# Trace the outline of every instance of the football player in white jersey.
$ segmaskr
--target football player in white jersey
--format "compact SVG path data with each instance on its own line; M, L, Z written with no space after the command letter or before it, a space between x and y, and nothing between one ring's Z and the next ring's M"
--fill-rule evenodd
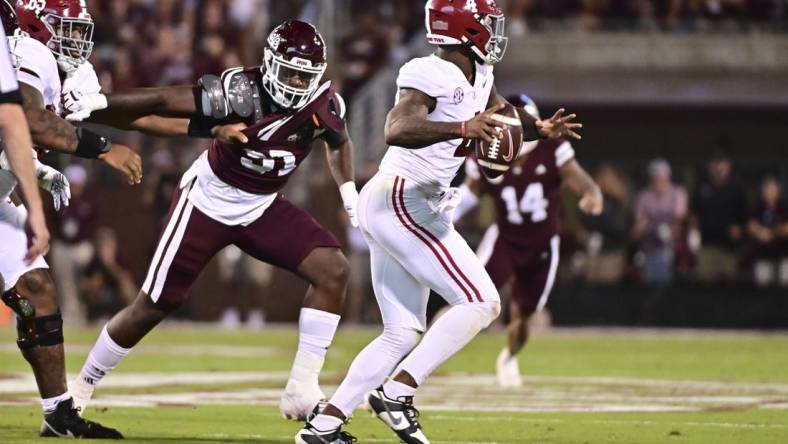
M29 123L32 140L39 148L56 150L88 158L99 158L125 175L130 184L138 183L141 177L141 160L129 147L110 144L108 140L89 131L76 128L59 116L62 111L61 92L63 88L78 95L93 94L100 89L94 72L86 60L92 46L90 39L93 24L82 0L61 0L17 1L15 7L10 0L3 0L0 6L6 33L15 32L10 45L19 83L24 113ZM48 271L46 262L40 257L30 264L22 260L26 239L23 226L26 215L24 209L4 199L0 204L0 219L9 227L17 227L13 232L4 232L0 250L0 272L4 277L1 300L17 314L18 346L35 373L45 417L39 434L49 437L68 437L118 439L123 437L118 431L81 418L67 389L63 343L63 325L54 284ZM68 184L62 174L38 163L39 184L52 193L57 208L68 203Z
M500 126L491 116L505 105L494 86L493 65L503 57L507 40L504 34L504 16L493 0L429 0L426 7L427 41L439 47L433 55L412 60L400 68L397 101L387 118L384 137L390 146L375 177L361 190L358 206L359 224L370 248L373 287L383 318L384 332L356 356L345 378L325 408L294 437L297 443L347 443L354 439L342 430L343 423L364 398L376 415L406 443L429 443L418 421L418 412L413 405L414 394L432 371L457 352L500 314L500 302L497 290L478 258L452 225L451 213L457 204L457 191L449 188L452 179L464 161L475 139L490 142ZM579 137L573 115L563 116L563 109L547 120L538 120L518 108L525 139ZM443 296L452 307L428 329L426 327L426 308L430 288Z

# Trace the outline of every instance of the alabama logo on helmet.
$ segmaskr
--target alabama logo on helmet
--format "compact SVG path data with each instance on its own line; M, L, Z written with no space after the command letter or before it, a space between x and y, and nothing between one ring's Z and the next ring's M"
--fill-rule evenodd
M437 45L463 45L469 48L483 63L494 64L502 60L508 41L505 35L505 18L502 12L493 0L428 0L425 6L425 24L427 31L427 39L429 43Z

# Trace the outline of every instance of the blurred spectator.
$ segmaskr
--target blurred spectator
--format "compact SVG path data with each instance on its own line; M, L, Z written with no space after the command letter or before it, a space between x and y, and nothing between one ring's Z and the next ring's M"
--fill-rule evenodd
M390 46L389 37L386 32L385 25L379 20L377 11L374 7L368 6L358 13L353 31L341 40L339 49L340 57L339 65L340 73L343 78L344 94L348 101L361 85L372 77L379 69L387 64Z
M743 237L744 226L747 216L747 203L743 188L732 179L732 163L728 156L723 153L718 153L708 163L705 176L698 185L692 200L693 225L699 232L701 247L697 254L697 272L702 280L711 282L720 279L730 279L736 277L738 265L738 248Z
M229 330L241 328L243 318L245 318L247 327L251 329L262 329L265 325L265 314L264 307L266 291L270 286L274 268L272 265L257 260L246 254L239 248L233 245L221 250L217 256L219 268L218 278L223 290L227 304L219 322L222 327Z
M650 185L637 196L635 206L635 220L633 230L634 238L640 242L646 283L668 284L673 278L677 244L680 240L683 225L687 216L687 194L684 188L672 182L670 165L664 159L655 159L648 166Z
M588 257L588 265L585 269L585 275L589 282L600 283L614 283L620 281L625 265L625 249L628 239L630 220L629 204L631 195L630 187L622 175L621 171L612 164L605 163L599 166L595 175L595 180L603 193L605 205L602 214L594 216L580 212L580 221L584 229L582 242L586 247L586 253Z
M62 299L61 308L65 322L77 325L85 322L85 312L78 296L77 279L94 254L93 241L96 232L99 207L92 194L86 194L87 174L85 168L78 164L67 166L63 171L71 185L71 198L69 206L52 214L50 220L54 228L50 256L53 274Z
M747 231L753 243L752 250L754 261L754 279L758 285L769 285L778 282L784 286L788 286L788 206L781 196L780 184L775 178L769 177L763 181L758 201L754 208L747 225Z
M145 182L146 188L143 194L143 203L147 208L151 209L156 219L156 229L159 230L163 228L170 208L173 196L179 184L182 172L175 160L171 150L167 149L162 149L157 151L152 157L151 174L147 177Z
M92 322L102 320L112 315L130 303L136 297L137 287L130 273L123 264L122 258L120 256L115 232L111 228L103 227L98 230L95 240L93 256L82 272L79 287L81 299L87 310L87 319Z

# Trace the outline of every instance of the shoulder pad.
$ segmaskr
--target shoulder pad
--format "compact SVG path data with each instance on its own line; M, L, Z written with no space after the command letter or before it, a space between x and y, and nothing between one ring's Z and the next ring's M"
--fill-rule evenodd
M346 106L342 97L331 89L328 89L324 94L325 98L317 109L315 113L322 124L327 130L336 133L341 133L345 128L345 122Z
M260 107L260 92L254 80L249 78L246 71L239 68L225 72L222 77L223 86L227 101L232 111L239 116L245 118L256 112L261 112Z
M201 111L204 116L219 119L223 119L229 115L229 107L224 92L221 80L217 75L208 74L201 77L198 81L198 86L202 89Z

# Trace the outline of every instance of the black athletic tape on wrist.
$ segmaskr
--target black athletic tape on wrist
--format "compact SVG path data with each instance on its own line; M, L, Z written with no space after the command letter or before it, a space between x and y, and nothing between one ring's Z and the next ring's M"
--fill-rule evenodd
M215 125L216 127L217 120L208 118L193 118L189 120L188 128L187 132L188 136L198 138L213 138L212 130Z
M99 155L109 152L112 144L107 138L99 135L82 127L76 129L76 134L79 142L75 154L78 157L93 159L98 158Z

